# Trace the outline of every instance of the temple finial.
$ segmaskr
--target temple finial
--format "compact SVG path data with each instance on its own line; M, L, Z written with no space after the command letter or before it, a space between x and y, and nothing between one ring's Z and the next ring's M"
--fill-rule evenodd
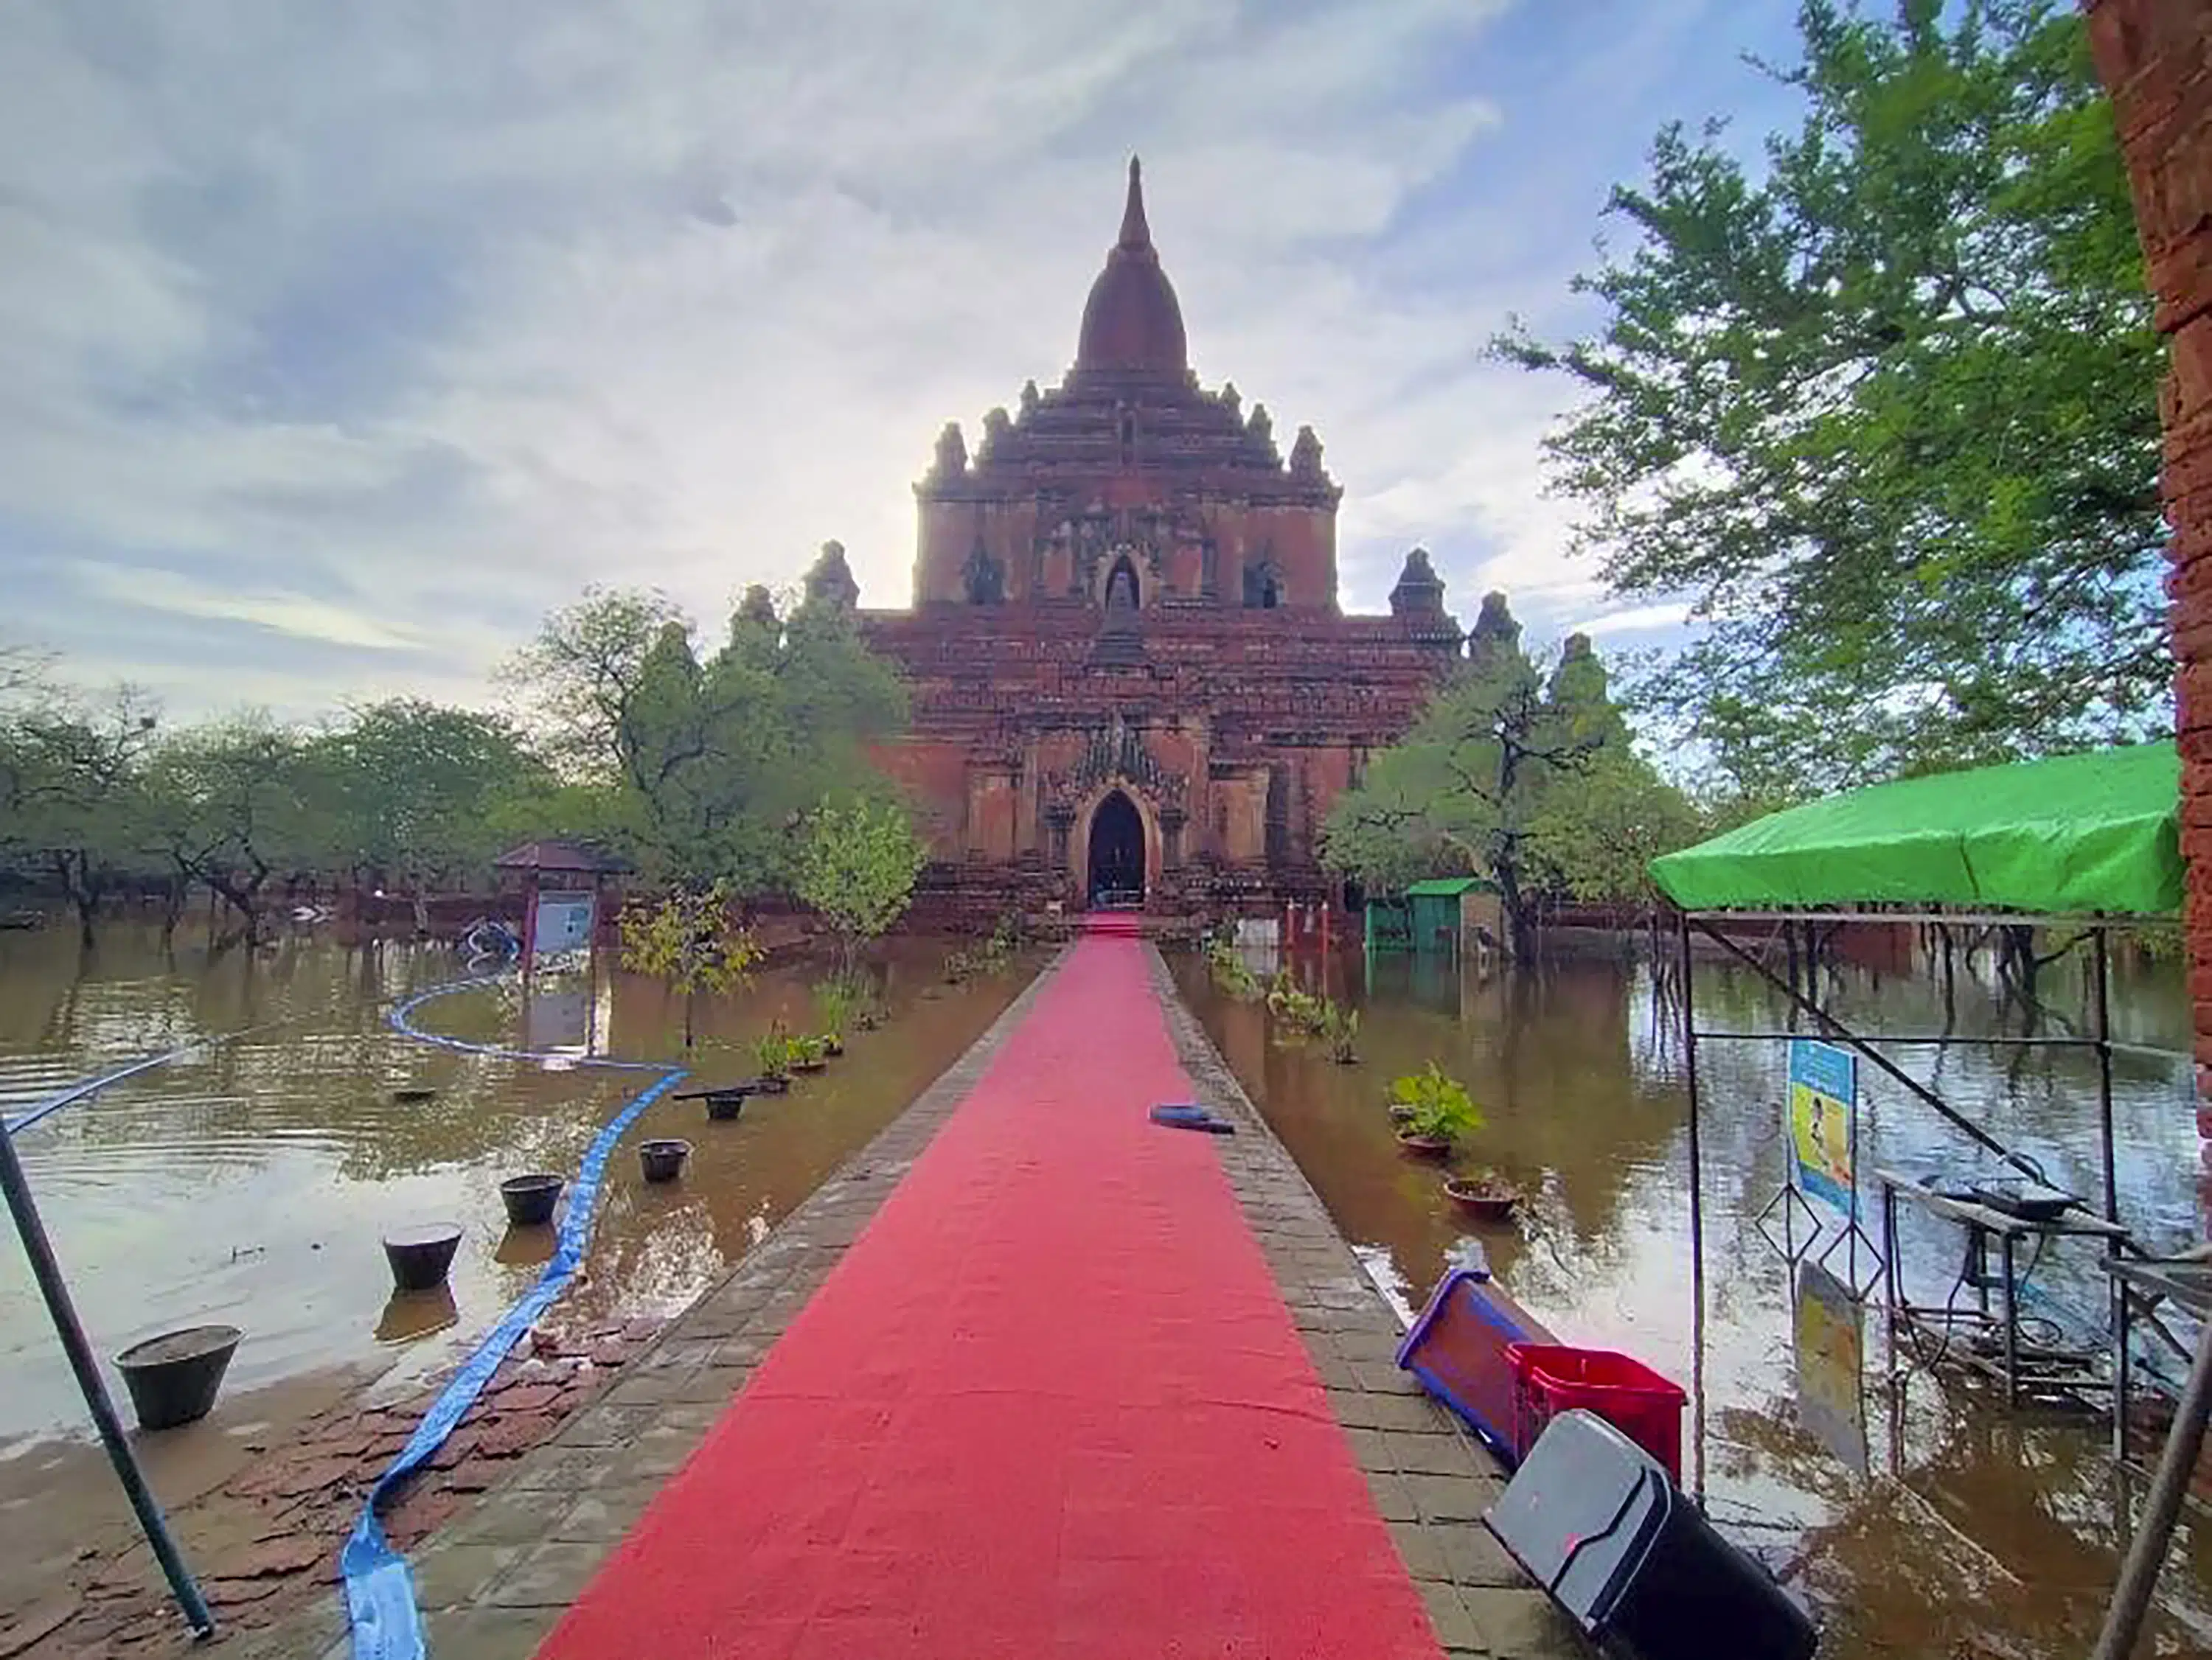
M1139 250L1150 248L1150 236L1142 197L1139 160L1133 154L1129 163L1129 183L1125 213L1119 237L1119 245L1126 249Z

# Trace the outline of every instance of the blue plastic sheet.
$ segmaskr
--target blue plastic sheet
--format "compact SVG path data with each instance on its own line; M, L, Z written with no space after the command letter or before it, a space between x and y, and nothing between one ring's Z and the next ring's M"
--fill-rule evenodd
M426 1652L410 1568L385 1536L376 1512L379 1503L399 1481L430 1458L477 1397L501 1361L559 1293L585 1257L606 1163L623 1135L644 1110L688 1075L683 1069L654 1063L585 1058L579 1067L656 1074L653 1081L629 1101L595 1136L570 1187L552 1257L530 1290L501 1318L445 1388L373 1488L340 1557L355 1660L423 1660ZM410 997L394 1008L388 1018L394 1029L421 1042L495 1058L532 1061L544 1057L424 1033L411 1021L415 1010L435 998L495 984L504 975L460 980Z

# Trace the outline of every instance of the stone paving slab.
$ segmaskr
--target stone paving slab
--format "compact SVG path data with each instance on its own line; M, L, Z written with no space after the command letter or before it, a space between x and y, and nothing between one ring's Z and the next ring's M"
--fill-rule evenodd
M1493 1457L1395 1363L1402 1329L1291 1155L1253 1105L1177 990L1164 959L1149 947L1152 970L1171 1039L1200 1103L1237 1124L1239 1134L1215 1138L1224 1166L1404 1561L1425 1600L1447 1656L1515 1660L1569 1660L1591 1652L1579 1634L1480 1524L1506 1479Z
M1036 1003L1064 959L1054 959L948 1072L831 1178L551 1439L520 1458L506 1481L410 1556L433 1660L526 1660L716 1420ZM1394 1363L1398 1324L1294 1162L1252 1106L1177 993L1162 959L1146 948L1171 1039L1202 1101L1237 1122L1241 1134L1213 1139L1235 1190L1448 1656L1508 1660L1564 1660L1589 1652L1574 1632L1496 1545L1477 1519L1503 1485L1496 1463ZM289 1621L223 1645L240 1660L347 1660L350 1651L336 1589Z

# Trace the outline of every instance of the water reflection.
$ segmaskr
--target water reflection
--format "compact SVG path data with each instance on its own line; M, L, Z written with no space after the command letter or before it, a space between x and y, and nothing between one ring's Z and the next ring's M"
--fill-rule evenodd
M1512 1295L1570 1341L1626 1349L1693 1388L1698 1409L1686 1431L1686 1461L1701 1469L1714 1515L1822 1609L1826 1656L2040 1655L2089 1645L2141 1493L2112 1476L2101 1420L2045 1412L2008 1415L1999 1400L1890 1354L1878 1308L1861 1322L1863 1379L1825 1378L1815 1353L1810 1397L1802 1397L1797 1336L1847 1350L1844 1331L1800 1315L1790 1268L1753 1223L1784 1182L1784 1045L1776 1041L1699 1044L1708 1290L1701 1348L1690 1296L1686 1103L1679 1014L1648 972L1606 960L1482 974L1442 959L1400 956L1304 965L1306 982L1362 1007L1362 1065L1346 1069L1273 1032L1264 1006L1224 998L1194 958L1177 961L1176 975L1227 1058L1352 1239L1424 1293L1470 1236L1433 1168L1399 1156L1382 1105L1389 1078L1434 1060L1465 1081L1488 1119L1464 1157L1501 1168L1531 1196L1518 1226L1475 1234ZM2094 1056L1978 1047L1905 1051L1905 1069L2075 1192L2099 1194ZM2117 1162L2124 1215L2148 1243L2177 1247L2203 1237L2188 1063L2184 1057L2127 1051L2115 1059ZM1971 1144L1897 1085L1863 1068L1860 1169L1961 1159ZM1940 985L1890 966L1838 971L1827 991L1859 1027L1937 1033L1948 1019ZM2148 1653L2212 1652L2212 1548L2194 1518L2179 1539ZM2185 1049L2190 1015L2178 972L2135 969L2115 974L2114 1032L2130 1042ZM1701 965L1696 981L1700 1028L1769 1031L1786 1013L1754 978ZM2053 1245L2032 1282L2039 1309L2094 1318L2104 1298L2093 1244ZM1907 1217L1900 1251L1912 1295L1940 1303L1960 1268L1957 1231ZM2022 1018L1960 963L1948 1017L1959 1033L2020 1031ZM2044 977L2042 1031L2080 1030L2080 979L2064 965Z
M256 1028L56 1114L17 1142L87 1325L103 1354L176 1325L224 1319L247 1330L226 1389L239 1393L332 1365L389 1365L380 1395L397 1394L459 1355L535 1278L553 1248L552 1229L508 1230L496 1184L527 1169L574 1170L593 1135L640 1085L638 1076L577 1066L586 1052L654 1061L682 1058L682 1005L659 986L607 971L599 978L493 983L435 1000L417 1014L424 1028L473 1042L514 1046L532 1033L569 1045L548 1060L513 1060L422 1045L390 1032L384 1012L395 997L453 980L464 967L447 948L287 936L264 954L212 953L193 941L116 925L85 954L70 930L0 933L0 1110L11 1115L58 1087L127 1059L187 1042ZM888 964L886 1026L854 1039L848 1057L781 1099L752 1103L737 1124L707 1124L701 1103L660 1100L642 1114L609 1165L590 1256L553 1317L574 1326L680 1310L972 1043L1017 990L1023 972L951 988L940 984L941 948L903 944ZM0 1440L76 1427L82 1411L19 1252L0 1248ZM810 968L768 972L742 998L700 1000L692 1070L708 1082L750 1074L746 1046L775 1018L805 1027ZM448 1216L465 1230L447 1293L453 1312L394 1300L380 1237L395 1225ZM629 1146L672 1135L695 1144L681 1181L648 1188Z

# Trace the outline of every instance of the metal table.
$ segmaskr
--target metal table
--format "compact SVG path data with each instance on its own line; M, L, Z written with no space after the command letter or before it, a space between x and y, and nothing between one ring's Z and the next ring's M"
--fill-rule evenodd
M2157 1303L2166 1300L2203 1320L2212 1321L2212 1263L2198 1259L2130 1258L2114 1257L2104 1263L2113 1288L2112 1368L2113 1378L2112 1449L2115 1461L2130 1469L2126 1409L2130 1372L2128 1338L2136 1312L2148 1314ZM2188 1350L2176 1343L2185 1358Z
M2007 1406L2017 1406L2023 1383L2039 1383L2077 1392L2114 1389L2113 1379L2096 1376L2096 1356L2093 1351L2049 1351L2034 1357L2036 1371L2024 1370L2018 1307L2018 1248L2023 1241L2045 1242L2054 1239L2088 1238L2104 1240L2110 1253L2130 1238L2128 1229L2076 1208L2048 1220L2031 1220L1983 1203L1937 1192L1917 1178L1884 1168L1875 1172L1881 1192L1885 1285L1893 1328L1899 1319L1917 1330L1934 1332L1948 1343L1954 1324L1964 1318L2002 1336L2002 1360L1996 1362L1967 1345L1960 1351L1958 1360L2004 1384ZM1986 1275L1976 1276L1977 1307L1967 1312L1915 1306L1905 1296L1897 1244L1897 1208L1899 1198L1928 1214L1956 1222L1964 1229L1967 1250L1996 1242L2001 1266L2002 1313L1991 1312L1990 1282Z

